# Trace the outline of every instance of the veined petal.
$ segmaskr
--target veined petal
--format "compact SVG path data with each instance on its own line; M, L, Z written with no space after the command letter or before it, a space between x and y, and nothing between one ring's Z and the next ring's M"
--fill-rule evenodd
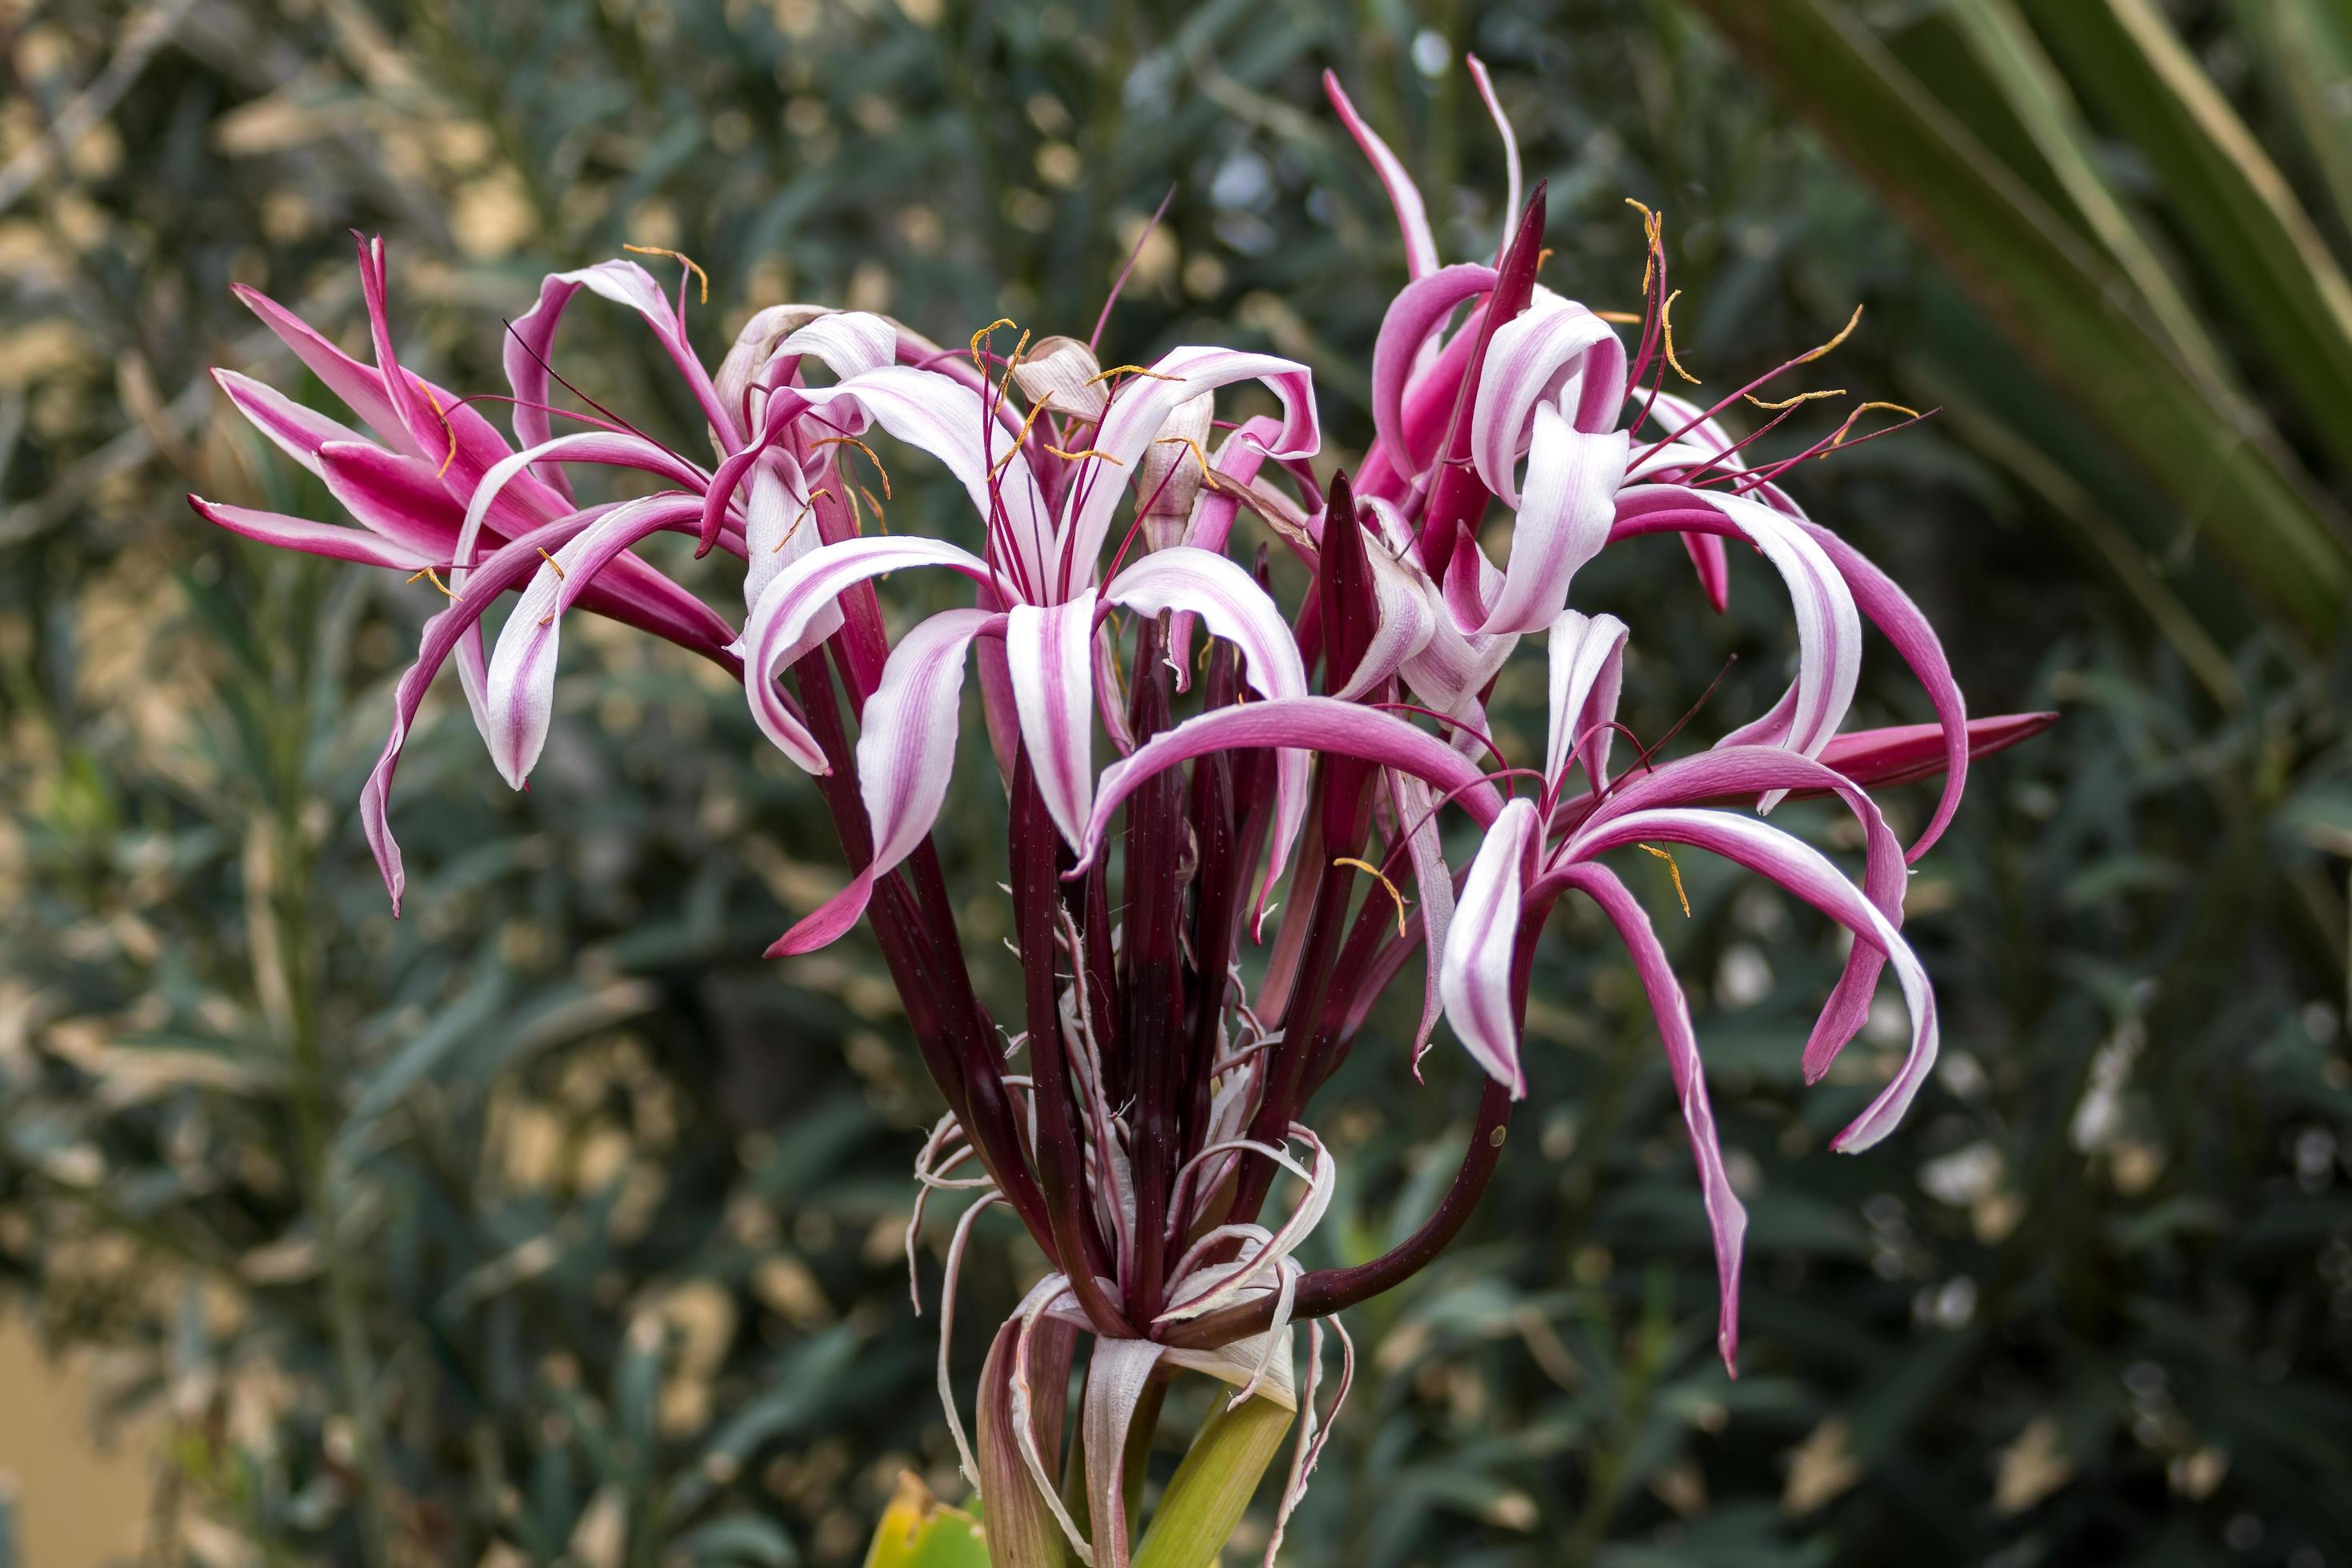
M247 421L288 455L314 474L321 474L319 449L329 442L363 442L362 437L331 417L305 406L257 379L216 367L211 372L216 384Z
M1024 396L1033 406L1050 400L1052 408L1061 416L1088 423L1097 422L1108 404L1110 389L1099 377L1101 368L1095 353L1084 342L1058 334L1035 342L1013 371Z
M1125 1457L1134 1413L1166 1349L1149 1340L1097 1339L1088 1365L1081 1419L1086 1449L1086 1486L1095 1568L1126 1568L1131 1557L1125 1496Z
M1028 1473L1022 1451L1032 1447L1051 1463L1060 1459L1070 1364L1077 1330L1052 1318L1039 1324L1029 1343L1029 1377L1019 1391L1025 1421L1015 1423L1016 1354L1022 1336L1018 1316L999 1327L982 1372L977 1408L978 1483L986 1510L988 1540L1011 1561L1058 1564L1064 1561L1061 1530Z
M471 495L456 545L457 571L462 573L469 564L480 531L502 493L536 462L585 463L631 468L651 473L696 493L698 517L700 494L709 476L646 438L628 434L593 430L556 437L534 447L503 457L488 468ZM453 574L453 587L461 581Z
M425 622L416 660L402 676L395 689L394 721L384 748L363 787L360 803L362 826L397 916L405 885L401 852L388 826L388 792L412 723L436 673L470 636L478 640L479 621L488 605L506 590L519 584L542 566L541 550L559 549L611 508L596 508L572 514L541 526L504 546L479 565L470 590ZM487 718L478 713L476 721L487 731Z
M1549 723L1544 775L1554 795L1563 791L1568 770L1580 759L1591 782L1597 787L1607 784L1607 763L1622 680L1623 649L1629 634L1624 622L1608 614L1591 617L1572 610L1564 612L1551 626L1549 636Z
M1090 653L1097 595L1090 587L1067 603L1047 605L1015 605L1006 615L1005 648L1024 740L1045 805L1066 841L1076 847L1085 836L1094 789L1092 739L1095 700Z
M370 441L328 442L317 450L317 470L332 496L365 528L429 555L439 563L453 562L464 513L423 460L403 457Z
M778 351L778 345L793 333L818 318L834 312L831 307L789 302L762 308L746 323L729 350L713 382L718 399L741 422L747 433L757 425L758 408L751 406L747 396ZM543 428L533 440L545 438Z
M1685 806L1746 795L1798 791L1835 795L1846 805L1863 831L1867 852L1863 890L1890 925L1900 928L1907 880L1901 847L1866 792L1822 763L1776 746L1725 746L1667 764L1622 784L1586 818L1579 832L1633 811ZM1841 979L1817 1021L1805 1049L1803 1067L1807 1081L1817 1081L1865 1022L1884 960L1878 949L1865 941L1851 946Z
M1525 311L1496 328L1488 344L1473 409L1471 456L1479 479L1506 506L1519 505L1516 469L1519 455L1528 449L1531 419L1538 405L1556 405L1572 428L1591 433L1613 429L1625 397L1625 353L1613 327L1581 306L1546 293Z
M1633 812L1580 830L1556 858L1562 865L1588 859L1610 849L1647 841L1686 844L1714 852L1759 872L1818 908L1879 951L1895 970L1911 1015L1912 1038L1906 1058L1891 1081L1855 1121L1832 1141L1832 1149L1852 1153L1873 1145L1893 1129L1931 1072L1937 1053L1938 1029L1935 1000L1924 968L1892 922L1817 849L1755 818L1723 811L1665 809Z
M1563 883L1589 894L1615 926L1640 978L1659 1030L1696 1164L1717 1267L1719 1296L1718 1350L1727 1368L1736 1373L1739 1278L1747 1215L1726 1171L1686 1000L1645 910L1611 870L1598 866L1579 866L1563 872Z
M411 572L441 563L440 558L362 529L315 522L278 513L213 502L190 493L186 499L199 516L228 531L268 544L331 558Z
M862 914L877 880L902 862L931 830L950 786L956 750L966 653L973 637L1001 616L982 609L952 609L938 613L910 630L890 653L877 688L866 701L856 752L859 785L876 844L873 857L843 891L797 924L767 951L771 958L814 951L843 936Z
M1509 801L1484 837L1463 887L1439 973L1444 1015L1470 1055L1489 1076L1509 1088L1514 1099L1524 1098L1526 1089L1511 992L1511 976L1530 848L1540 840L1541 817L1534 803L1523 796Z
M1421 195L1409 174L1381 138L1360 118L1342 88L1335 72L1326 69L1323 80L1328 99L1374 169L1394 208L1404 245L1409 276L1419 279L1437 266L1437 251Z
M845 398L894 437L928 452L950 469L983 519L992 518L1001 500L1006 534L1032 591L1036 590L1044 565L1050 558L1051 525L1044 497L1026 459L993 425L985 421L980 394L945 374L891 364L830 387L801 392L811 406L833 410ZM991 465L1003 464L992 480Z
M727 452L741 445L742 434L733 415L724 406L688 341L677 310L654 278L635 261L614 258L583 268L545 277L535 306L515 321L503 357L518 397L545 403L549 378L541 363L550 357L555 331L566 305L582 288L639 313L650 326L687 383ZM519 406L516 429L531 445L544 444L548 431L543 416L526 422Z
M1780 573L1790 593L1799 634L1798 671L1788 698L1768 727L1748 726L1725 743L1772 743L1816 756L1842 724L1852 701L1860 663L1860 617L1848 582L1803 524L1751 498L1676 486L1636 486L1619 491L1612 539L1643 531L1712 531L1743 539L1753 544ZM1762 804L1768 809L1779 797L1769 795Z
M985 562L944 542L907 535L853 539L821 546L777 574L755 605L740 642L746 671L745 685L756 722L772 742L807 771L820 774L830 770L815 741L793 714L775 686L775 675L822 640L815 628L845 590L886 573L918 566L947 566L984 585L991 580Z
M792 454L779 447L765 448L754 464L745 488L746 606L755 605L763 590L783 570L824 543L804 474Z
M1128 380L1112 398L1092 441L1097 456L1081 464L1064 515L1069 520L1057 541L1059 581L1071 592L1093 581L1110 521L1141 459L1181 404L1232 383L1254 379L1263 381L1283 405L1283 426L1266 453L1276 459L1313 456L1320 443L1311 377L1305 367L1288 359L1205 345L1176 347L1152 364L1152 375Z
M790 334L775 351L781 354L816 357L842 382L895 363L898 333L894 325L882 316L864 311L836 311L814 318Z
M1614 498L1623 474L1629 438L1622 429L1591 435L1574 429L1558 410L1547 403L1536 408L1526 491L1520 506L1500 589L1479 631L1486 635L1537 630L1554 622L1565 608L1575 572L1606 545L1614 515Z
M1440 740L1390 713L1328 697L1309 696L1234 705L1202 713L1150 739L1130 757L1104 769L1079 852L1078 869L1087 867L1099 850L1112 816L1130 793L1157 773L1215 751L1291 747L1350 756L1392 767L1429 782L1483 825L1493 822L1501 796L1480 770ZM1294 818L1278 821L1273 841L1274 864L1287 867L1300 825Z
M544 744L551 715L562 616L591 587L603 569L623 552L658 531L680 528L699 519L699 497L672 494L625 502L609 511L555 552L525 586L495 646L488 664L486 698L488 736L495 765L510 786L520 789Z
M1344 700L1359 700L1389 680L1426 648L1436 633L1441 610L1425 586L1427 579L1415 562L1409 565L1377 540L1366 539L1365 554L1371 570L1376 619L1372 637L1354 671L1333 696Z
M1832 740L1818 760L1867 789L1919 782L1947 772L1949 755L1943 725L1929 723L1848 731ZM2060 717L2055 711L2038 711L1992 716L1967 721L1966 731L1971 763L2002 751L2048 730Z
M1372 414L1378 441L1402 467L1424 465L1434 453L1408 450L1403 406L1408 384L1425 346L1462 303L1493 289L1496 276L1492 268L1475 264L1454 264L1416 279L1398 293L1384 314L1375 343L1372 374ZM1516 198L1507 211L1515 223L1519 210Z

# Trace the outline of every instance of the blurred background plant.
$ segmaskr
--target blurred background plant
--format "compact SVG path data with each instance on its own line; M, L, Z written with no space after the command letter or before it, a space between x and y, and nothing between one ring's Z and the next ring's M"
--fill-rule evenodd
M898 1249L917 1131L935 1112L869 946L774 967L759 948L840 878L813 793L762 745L730 693L661 647L590 636L532 794L506 793L446 701L403 770L412 912L392 921L350 809L431 591L241 545L188 515L183 490L326 516L319 487L221 415L207 364L289 373L226 285L255 284L348 338L360 320L345 228L387 235L405 358L447 384L497 387L499 329L546 271L646 244L686 249L713 275L708 350L754 305L793 298L888 310L948 341L996 316L1081 331L1153 205L1177 188L1106 346L1122 358L1195 337L1268 345L1312 363L1339 460L1362 444L1370 332L1402 269L1387 215L1314 86L1335 66L1424 183L1450 254L1492 244L1501 163L1456 52L1488 60L1565 237L1546 281L1602 308L1635 294L1642 234L1624 195L1665 210L1690 368L1717 386L1811 345L1867 305L1824 384L1942 411L1925 429L1808 467L1801 494L1921 596L1980 710L2063 706L2061 729L1981 770L1958 828L1914 880L1912 928L1945 998L1947 1065L1903 1137L1858 1160L1819 1153L1874 1068L1800 1093L1796 1047L1839 953L1818 922L1693 864L1678 944L1752 1231L1744 1376L1727 1383L1709 1352L1713 1275L1664 1070L1627 967L1563 921L1544 949L1529 1031L1535 1101L1466 1245L1358 1323L1370 1363L1284 1552L1296 1563L2276 1563L2311 1568L2352 1558L2352 1079L2343 1039L2352 798L2345 505L2352 480L2352 13L2338 0L1591 0L1591 4L832 0L507 5L218 0L26 7L0 23L0 1295L81 1367L99 1419L142 1422L156 1487L135 1537L155 1562L855 1563L906 1468L960 1496ZM1450 1052L1415 1086L1393 1027L1329 1091L1348 1177L1317 1262L1371 1254L1425 1210L1474 1098ZM1643 692L1696 689L1738 652L1715 716L1746 717L1776 691L1773 584L1743 572L1719 621L1662 556L1611 553L1588 587L1637 626L1626 718L1644 735L1673 722ZM565 368L590 390L667 384L628 323L581 314ZM968 1291L1008 1303L1034 1260L987 1226ZM977 790L942 847L974 856L998 826ZM1923 717L1870 684L1859 723ZM899 506L946 505L910 471Z

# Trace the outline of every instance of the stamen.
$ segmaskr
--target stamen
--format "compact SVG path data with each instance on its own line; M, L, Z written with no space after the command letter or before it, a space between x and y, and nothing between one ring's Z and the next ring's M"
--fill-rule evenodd
M818 489L810 495L786 533L770 549L772 553L778 552L790 542L813 510L816 500L833 493L829 487Z
M1838 397L1845 395L1845 389L1829 389L1804 392L1779 401L1769 401L1759 398L1749 393L1740 394L1744 399L1757 407L1774 411L1790 409L1809 401Z
M700 285L699 302L708 305L709 278L703 268L689 257L679 251L663 247L625 244L622 247L626 251L637 254L659 256L677 260L696 276Z
M845 434L818 439L811 444L813 447L834 444L845 444L855 446L866 456L875 468L881 479L885 497L891 496L891 483L886 469L872 447L861 440Z
M1841 345L1855 331L1864 307L1858 303L1846 325L1828 342L1790 362L1791 365L1807 363L1822 358Z
M551 625L555 616L551 613L540 618L537 624L543 628Z
M1016 322L1009 318L1000 318L973 333L971 340L971 354L976 369L981 369L985 374L985 353L982 348L982 344L998 328L1016 326Z
M876 510L878 530L884 534L887 534L887 517L881 502L875 498L871 490L861 485L856 487L866 501Z
M1001 472L1026 443L1037 418L1054 405L1050 391L1028 410L1014 442L991 469L992 478Z
M1120 374L1133 374L1167 381L1183 381L1184 377L1158 372L1138 364L1122 364L1105 369L1087 378L1081 385L1092 385Z
M1699 379L1686 371L1676 356L1671 325L1671 307L1683 290L1675 289L1668 295L1661 309L1661 322L1664 342L1664 352L1667 363L1682 379L1693 384L1699 384Z
M1918 411L1893 402L1874 401L1863 404L1852 413L1831 439L1830 446L1834 447L1842 444L1851 431L1853 426L1864 414L1873 410L1885 410L1899 413L1913 420L1925 417Z
M1536 268L1538 272L1552 255L1556 253L1554 247L1545 247L1539 248Z
M1639 843L1637 847L1667 863L1675 889L1685 918L1689 918L1692 912L1675 858L1670 852L1646 843Z
M1160 437L1153 445L1180 444L1188 448L1202 470L1203 482L1212 491L1223 492L1226 487L1222 485L1197 441L1192 437L1184 436Z
M421 577L429 580L435 587L454 602L462 602L462 595L445 584L433 566L428 565L405 580L409 584L413 584Z
M436 476L436 479L445 476L454 461L457 449L457 438L454 426L431 387L421 379L413 377L419 391L424 394L436 416L443 425L449 438L448 451Z
M1640 325L1645 321L1644 316L1639 313L1617 310L1601 310L1592 312L1598 319L1612 323Z
M1347 866L1362 870L1376 879L1387 892L1395 905L1398 936L1402 939L1407 935L1406 908L1405 902L1397 888L1388 876L1378 868L1360 858L1343 857L1335 858L1332 862L1333 866Z
M541 547L536 552L549 566L553 570L560 580L565 580L568 575L562 564Z
M1092 447L1075 452L1066 451L1049 445L1043 448L1051 455L1066 460L1075 461L1091 458L1097 458L1111 462L1117 466L1124 466L1121 460L1111 455Z

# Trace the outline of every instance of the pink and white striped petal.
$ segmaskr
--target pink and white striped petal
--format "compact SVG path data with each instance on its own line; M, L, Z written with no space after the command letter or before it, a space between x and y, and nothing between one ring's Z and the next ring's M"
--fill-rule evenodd
M215 367L212 374L216 384L247 421L288 455L315 475L321 475L319 449L328 442L364 442L361 435L327 416L305 406L263 383L233 371Z
M1482 840L1463 887L1439 973L1444 1015L1473 1059L1494 1079L1508 1087L1514 1099L1525 1097L1526 1084L1511 991L1511 977L1529 858L1540 841L1543 821L1535 804L1522 795L1507 802Z
M186 499L198 515L226 530L262 542L320 556L411 572L441 563L440 558L362 529L321 523L282 514L215 502L190 494Z
M1565 612L1550 626L1549 678L1549 718L1545 771L1549 800L1564 795L1568 770L1580 761L1596 792L1607 783L1607 763L1622 679L1622 657L1629 632L1624 623L1610 614L1591 617L1572 610Z
M1499 592L1477 631L1486 635L1532 632L1552 624L1566 607L1575 573L1606 545L1614 515L1614 499L1624 472L1629 437L1622 429L1590 434L1574 429L1558 409L1548 404L1536 407L1527 479Z
M1094 637L1096 593L1089 587L1066 603L1046 605L1016 605L1007 613L1004 640L1023 739L1043 801L1066 840L1076 847L1085 836L1095 787L1092 750L1095 697L1090 650Z
M745 668L745 686L756 723L773 743L810 773L830 772L821 749L776 689L775 676L830 635L823 629L842 592L886 573L919 566L946 566L983 585L991 579L986 563L946 542L908 536L850 539L819 547L778 574L761 595L739 644Z
M1738 1292L1747 1215L1727 1173L1685 996L1645 910L1611 870L1598 866L1578 866L1562 873L1563 884L1589 894L1615 926L1639 976L1660 1034L1696 1165L1718 1272L1719 1308L1717 1346L1726 1367L1735 1377L1738 1331Z
M1437 267L1437 251L1422 196L1410 175L1382 139L1360 117L1344 91L1335 72L1326 69L1323 79L1326 95L1377 174L1394 209L1404 245L1409 277L1418 279Z

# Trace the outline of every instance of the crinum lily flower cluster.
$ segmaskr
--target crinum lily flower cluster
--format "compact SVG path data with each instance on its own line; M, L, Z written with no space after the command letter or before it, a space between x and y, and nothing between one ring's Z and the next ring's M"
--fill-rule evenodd
M1330 98L1391 192L1411 269L1373 352L1375 440L1354 473L1318 477L1321 437L1307 368L1273 355L1198 345L1104 368L1091 342L986 328L952 351L878 315L781 305L754 315L713 376L689 343L687 303L626 258L551 278L506 342L512 443L475 405L399 365L380 240L359 247L374 363L353 358L258 293L245 298L380 441L240 375L217 373L240 412L325 483L358 530L190 499L203 516L251 538L428 577L450 602L429 620L360 808L396 910L404 881L388 789L425 689L450 659L499 770L520 787L547 739L563 617L586 608L682 644L740 678L761 731L818 783L854 876L771 950L806 952L867 923L948 1109L917 1157L919 1189L971 1192L946 1250L939 1386L1000 1563L1129 1561L1129 1450L1169 1371L1192 1368L1300 1418L1279 1514L1289 1517L1328 1429L1318 1412L1325 1322L1424 1267L1462 1228L1494 1170L1527 1075L1519 1047L1538 931L1563 894L1590 897L1622 936L1656 1017L1696 1158L1721 1275L1720 1352L1733 1363L1744 1214L1722 1164L1686 1004L1646 913L1605 860L1612 850L1689 845L1750 867L1853 931L1852 956L1803 1053L1815 1079L1859 1028L1889 967L1911 1016L1904 1062L1835 1146L1864 1149L1897 1121L1936 1058L1937 1005L1900 928L1906 868L1951 820L1970 758L2038 730L2046 715L1970 722L1936 636L1901 589L1788 497L1780 477L1845 437L1762 465L1718 421L1724 408L1818 352L1705 409L1662 390L1675 359L1663 243L1652 216L1641 315L1609 319L1539 288L1544 193L1521 205L1509 130L1512 226L1493 262L1440 266L1418 194L1332 81ZM1680 537L1718 609L1735 541L1778 571L1795 612L1796 677L1774 708L1707 751L1611 773L1627 624L1569 606L1578 569L1609 544L1661 532ZM1332 1199L1336 1170L1307 1110L1416 948L1425 969L1415 1059L1444 1020L1486 1077L1466 1153L1444 1200L1394 1250L1352 1268L1307 1269L1300 1250ZM974 991L931 832L953 773L968 664L1010 807L1007 878L1024 990L1002 1025ZM550 403L559 318L583 289L644 317L705 416L716 465L695 461L604 408ZM1002 1327L982 1377L976 1452L959 1415L947 1358L957 1276L975 1220L998 1205L1017 1216L1052 1267ZM1498 670L1530 635L1549 657L1549 738L1539 763L1514 766L1495 751L1483 709ZM1843 735L1867 619L1926 688L1935 724ZM880 531L884 438L942 463L971 504L929 531ZM740 626L635 553L666 530L742 561ZM1795 795L1835 796L1863 830L1862 879L1748 811ZM926 565L968 579L972 601L889 636L877 580ZM1906 852L1865 789L1942 772L1942 799ZM1080 1333L1093 1336L1073 1447L1084 1506L1063 1500L1065 1401ZM651 494L581 505L571 482L583 466L648 475ZM1306 581L1286 609L1267 545L1245 566L1230 547L1245 511ZM1220 418L1219 396L1256 382L1280 413ZM1501 566L1479 541L1495 502L1516 520ZM1450 861L1441 826L1457 816L1481 830L1466 864ZM517 593L487 654L485 614ZM1334 1414L1353 1357L1342 1329Z

